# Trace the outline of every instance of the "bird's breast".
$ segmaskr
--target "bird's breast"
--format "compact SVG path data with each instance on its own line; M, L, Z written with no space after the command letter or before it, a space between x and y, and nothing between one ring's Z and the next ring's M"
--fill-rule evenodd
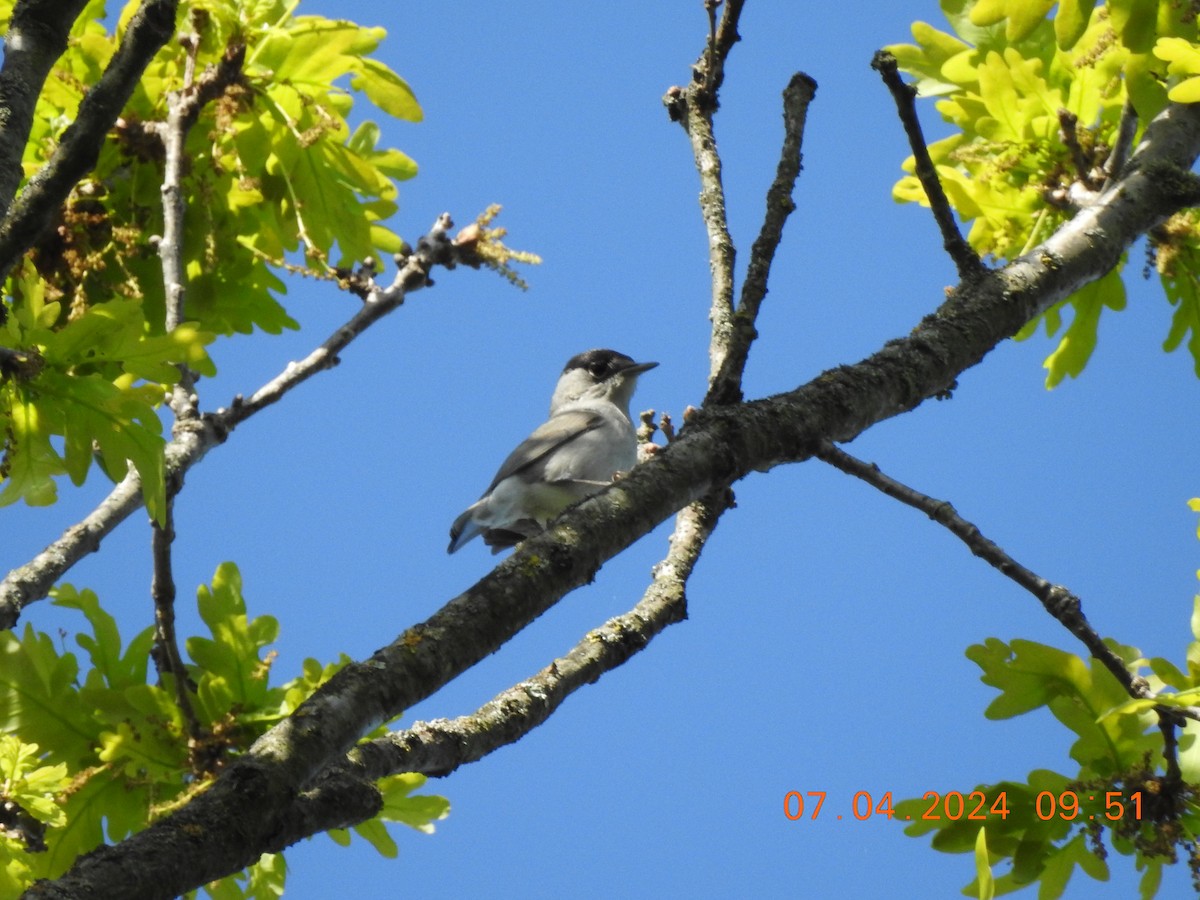
M578 480L603 482L611 480L615 473L631 468L636 461L636 437L629 420L617 421L612 417L606 417L600 426L580 435L563 448L564 452L555 453L553 458L546 467L545 476L549 481Z

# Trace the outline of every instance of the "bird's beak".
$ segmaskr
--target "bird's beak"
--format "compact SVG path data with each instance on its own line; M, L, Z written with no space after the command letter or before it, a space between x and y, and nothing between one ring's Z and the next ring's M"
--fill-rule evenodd
M641 363L634 363L621 371L620 375L631 375L636 376L656 367L660 364L656 362L643 362Z

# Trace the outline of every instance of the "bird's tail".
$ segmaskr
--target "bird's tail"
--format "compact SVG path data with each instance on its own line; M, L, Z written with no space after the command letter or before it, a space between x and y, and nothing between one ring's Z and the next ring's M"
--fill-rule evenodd
M457 517L450 528L450 542L447 552L453 554L471 540L479 535L485 530L485 526L472 517L476 507L473 505Z

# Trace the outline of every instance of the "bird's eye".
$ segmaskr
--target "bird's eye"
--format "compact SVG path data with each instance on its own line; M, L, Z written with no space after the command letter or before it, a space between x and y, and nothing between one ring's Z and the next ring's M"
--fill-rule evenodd
M589 366L589 371L596 379L601 379L605 376L606 367L601 363L594 363Z

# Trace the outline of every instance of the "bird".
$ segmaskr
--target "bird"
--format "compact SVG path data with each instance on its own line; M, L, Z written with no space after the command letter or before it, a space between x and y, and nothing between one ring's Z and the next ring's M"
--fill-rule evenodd
M639 376L657 366L658 362L637 362L631 357L610 349L591 349L570 358L558 380L551 399L549 417L506 457L484 495L456 518L451 527L448 553L453 553L480 534L494 554L540 532L566 508L610 485L617 473L630 469L637 460L636 435L628 409Z

